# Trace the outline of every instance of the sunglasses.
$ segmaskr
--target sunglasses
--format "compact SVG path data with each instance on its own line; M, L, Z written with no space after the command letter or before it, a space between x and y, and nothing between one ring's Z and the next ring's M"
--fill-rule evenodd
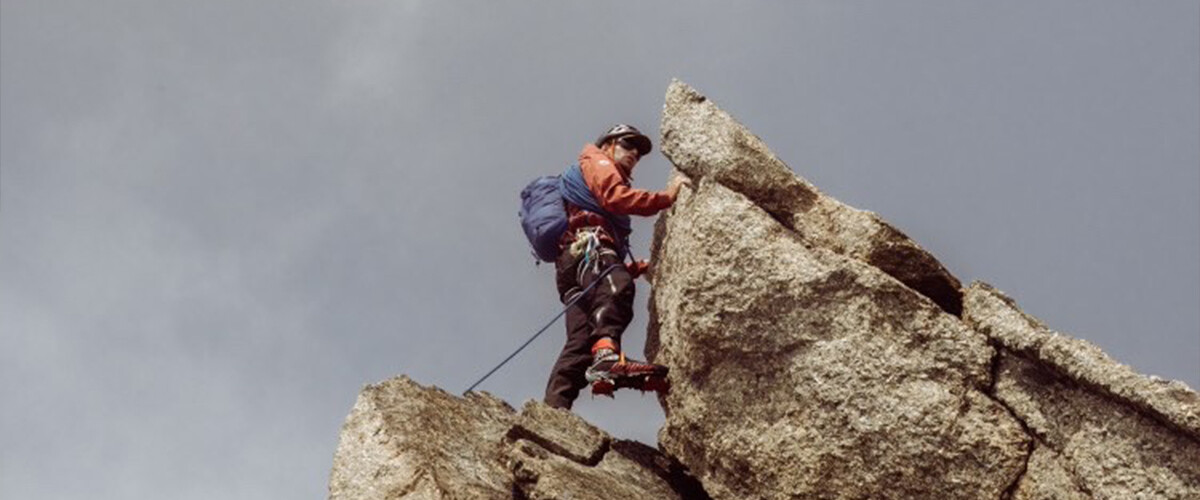
M627 150L637 153L640 157L641 153L636 142L627 138L622 138L617 140L617 144L623 148Z

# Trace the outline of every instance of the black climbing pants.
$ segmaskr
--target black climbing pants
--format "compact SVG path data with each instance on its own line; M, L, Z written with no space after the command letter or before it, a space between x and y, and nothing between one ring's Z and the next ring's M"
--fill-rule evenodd
M594 282L603 271L614 264L618 265L566 312L566 342L551 372L545 394L545 401L549 406L570 409L582 388L586 386L585 372L592 362L591 346L602 337L608 336L619 345L621 335L632 319L635 287L631 276L613 249L602 247L598 253L598 266L593 257L584 266L584 258L564 250L556 263L556 281L561 300L565 304Z

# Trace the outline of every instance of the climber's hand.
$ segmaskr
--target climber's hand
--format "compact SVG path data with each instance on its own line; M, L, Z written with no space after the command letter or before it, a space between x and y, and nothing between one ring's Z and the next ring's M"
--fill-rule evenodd
M673 203L676 200L679 192L682 187L692 188L692 183L690 178L684 175L677 173L669 180L666 191L670 196Z
M649 263L644 260L639 260L627 264L626 267L632 279L636 279L640 276L645 275L649 270Z

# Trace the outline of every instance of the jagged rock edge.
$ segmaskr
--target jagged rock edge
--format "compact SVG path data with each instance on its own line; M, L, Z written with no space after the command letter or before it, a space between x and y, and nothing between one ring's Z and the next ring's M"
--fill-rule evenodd
M971 330L982 334L999 354L1001 350L1011 356L1027 360L1048 371L1061 379L1069 381L1095 395L1122 407L1128 408L1184 436L1200 446L1200 435L1185 425L1175 421L1171 416L1162 412L1151 402L1133 400L1111 390L1100 383L1073 375L1068 367L1041 356L1039 351L1046 345L1046 339L1041 339L1033 346L1022 348L1008 345L1003 338L992 333L990 328L981 329L963 319L964 324ZM1037 318L1027 313L1018 306L1015 300L986 282L976 281L971 286L978 285L989 291L1019 314L1031 329L1043 331L1048 335L1055 334L1075 340L1079 340L1051 329ZM992 390L997 381L992 380Z
M992 401L1005 410L1018 424L1031 443L1025 451L1020 472L1001 493L1000 499L1010 499L1027 473L1029 463L1037 444L1055 450L1043 441L1013 409L996 395L995 388L998 378L996 373L1003 348L996 340L971 326L960 316L956 316L947 312L964 326L966 330L981 336L994 350L988 379L985 387L976 387L980 394ZM807 247L811 247L792 226L784 222L789 219L768 210L744 192L712 176L708 178L697 179L696 182L715 182L740 196L765 213L777 224L787 230L788 234ZM660 326L655 308L655 301L652 296L649 301L650 315L647 338L646 355L652 360L657 352L657 333ZM909 286L891 274L868 262L851 256L838 254L843 258L852 259L870 267L921 299L927 301L934 307L945 312L933 299ZM666 239L661 237L661 232L665 230L665 220L675 213L673 207L656 221L651 252L651 259L656 261L662 250L662 242ZM1070 471L1074 483L1079 484L1074 471ZM669 411L667 405L661 404L665 413ZM692 194L698 187L689 189L688 195ZM675 175L686 175L681 170ZM681 200L690 196L680 196Z
M978 286L1016 312L1027 327L1046 336L1034 339L1033 343L1027 346L1010 345L1008 339L992 331L992 327L987 325L976 325L974 321L968 321L965 312L962 321L971 330L983 335L995 351L990 372L991 381L986 394L1009 413L1031 440L1031 445L1025 458L1025 467L1001 498L1012 498L1028 471L1028 465L1038 448L1045 448L1059 458L1058 464L1076 491L1087 497L1094 497L1071 460L1062 460L1063 451L1050 444L998 395L997 387L1000 377L1000 365L1005 358L1022 360L1035 366L1064 383L1112 404L1129 410L1159 424L1190 441L1200 443L1194 432L1157 408L1153 401L1141 401L1133 400L1110 389L1101 382L1090 380L1087 376L1073 374L1070 367L1043 356L1041 351L1052 338L1062 337L1071 341L1087 342L1053 330L1040 320L1021 309L1015 300L986 282L975 281L970 288ZM1130 369L1131 373L1140 377L1145 376ZM1109 358L1114 363L1121 364Z
M532 431L518 424L514 424L505 434L505 438L515 443L520 440L525 440L542 448L548 452L588 467L594 467L600 464L611 448L612 444L611 438L605 437L600 446L590 457L582 457L570 452L563 447L543 438Z
M1024 456L1021 471L1001 494L1001 498L1011 498L1028 472L1029 463L1036 449L1042 446L1059 456L1062 452L1046 442L1011 407L996 394L997 370L1003 355L1024 359L1050 371L1057 376L1115 404L1132 410L1166 426L1193 441L1200 442L1194 431L1174 421L1171 416L1162 413L1150 402L1132 400L1104 386L1086 379L1077 377L1068 372L1068 368L1041 357L1037 351L1041 344L1029 351L1009 349L998 339L976 328L964 319L964 315L947 312L954 316L970 331L982 336L994 350L988 385L981 393L1004 409L1018 424L1030 441ZM697 175L696 182L710 180L740 195L769 216L776 223L803 241L802 237L791 222L790 214L770 210L735 183L726 182L718 176ZM939 303L868 260L846 255L845 257L860 261L894 279L896 283L931 302L940 309L945 310ZM653 296L650 301L651 315L648 338L656 340L659 327ZM1083 486L1077 473L1069 463L1064 463L1063 467L1078 491L1088 494L1088 490ZM651 249L652 259L656 260L660 252L662 216L655 225L654 244ZM1050 330L1012 303L1013 308L1038 328ZM878 222L894 230L900 232L871 211L864 211ZM692 89L691 98L696 102L706 102L708 98ZM652 359L658 348L657 342L652 345L648 342L647 353ZM965 309L965 287L960 287L958 291ZM730 115L732 119L748 133L752 133ZM675 166L678 175L689 175ZM917 243L906 237L916 248L921 249Z
M1157 411L1152 407L1146 404L1131 400L1113 392L1101 385L1075 377L1056 364L1038 357L1036 352L1025 352L1002 347L1008 355L1029 361L1044 369L1048 370L1061 379L1066 380L1092 394L1122 407L1128 408L1136 413L1163 425L1171 430L1200 445L1200 439L1190 430L1174 421L1169 417Z
M892 277L903 286L928 299L938 308L951 315L961 319L965 290L958 279L939 261L928 251L902 231L886 221L873 211L856 208L842 202L836 201L850 209L860 211L880 225L886 230L894 232L915 249L927 255L947 273L945 274L958 283L957 298L953 303L957 305L957 309L949 309L933 297L918 290L906 283L897 276L880 267L869 259L847 255L846 257L854 259ZM743 196L767 214L776 222L803 241L804 237L796 228L792 220L793 214L771 209L762 205L754 196L746 192L745 186L730 183L716 176L709 175L713 181ZM782 165L808 189L814 190L813 197L830 196L821 194L818 188L796 174L794 169L771 151L771 156ZM710 102L709 98L681 80L674 78L669 88L679 84L688 89L689 100L698 103ZM709 103L739 126L745 134L752 136L766 147L766 142L742 123L714 102ZM664 148L663 154L675 170L675 174L691 178L684 170L680 169ZM675 130L664 130L659 144L665 144L667 139L675 134ZM696 181L707 176L697 176Z
M658 479L665 488L685 499L711 500L703 486L677 458L660 449L635 441L615 439L586 421L580 422L603 433L598 450L583 458L521 424L515 417L522 415L507 402L485 391L474 391L461 395L453 394L435 385L422 385L404 374L380 382L365 384L360 390L355 407L341 427L338 449L334 452L334 466L330 474L330 498L334 498L335 485L344 489L349 485L334 482L339 470L338 461L347 430L355 421L351 417L356 415L374 422L370 437L389 433L389 416L392 412L391 406L381 405L384 389L399 386L401 390L413 389L424 395L412 401L420 402L422 397L430 397L436 400L453 400L466 405L470 413L498 411L514 418L508 421L507 427L490 446L495 446L494 465L498 465L495 477L514 500L529 500L529 496L524 488L538 483L541 475L521 475L522 468L515 465L510 455L513 446L523 446L544 458L552 456L589 468L601 467L610 452L615 452L650 476ZM418 492L430 492L452 496L460 493L445 483L436 466L422 462L413 466L405 481L394 483L385 491L388 498L403 498ZM377 467L371 476L358 476L351 484L374 484L385 470Z
M588 467L598 467L610 453L616 453L637 464L661 479L684 500L711 500L711 496L704 489L703 484L676 458L660 448L651 448L647 445L637 441L605 438L600 448L594 455L583 460L559 446L547 441L519 424L514 424L506 434L504 438L513 444L523 440L549 453ZM656 451L669 460L669 464L663 474L659 474L659 468L645 460L632 450L633 447L644 447ZM513 492L515 500L527 498L521 485L537 484L537 480L526 480L510 469L513 480Z
M910 287L894 276L879 268L855 257L835 252L836 257L860 263L878 272L881 277L890 281L958 321L966 331L981 337L993 350L987 379L982 381L984 385L974 385L970 387L1005 410L1019 426L1031 443L1025 451L1020 471L999 495L999 500L1009 500L1027 473L1029 462L1035 449L1034 443L1039 443L1058 453L1054 448L1046 445L1015 411L994 393L998 378L996 374L1002 349L993 338L974 328L961 317L946 312L933 299ZM687 189L687 193L681 194L679 199L686 203L699 188L699 183L714 182L746 200L750 205L768 215L774 222L787 230L786 234L802 245L811 249L813 245L773 214L745 193L730 186L711 176L697 180L697 185ZM652 361L657 352L658 329L660 325L655 308L654 291L652 287L648 304L650 311L647 337L646 354ZM660 236L665 230L666 220L674 214L674 206L656 220L650 258L656 262L666 239ZM669 418L669 408L660 395L660 405ZM1072 470L1072 481L1078 486L1078 479ZM664 456L676 459L663 451Z
M653 447L638 441L614 438L580 417L576 417L579 421L600 431L602 438L598 447L589 457L583 457L544 437L535 430L522 425L522 420L515 420L498 445L502 447L511 447L524 441L529 445L539 448L543 452L560 457L588 468L599 467L611 453L615 453L639 466L646 471L660 479L683 499L712 500L699 479L694 476L682 462L662 449ZM519 475L517 470L509 466L508 470L512 477L514 493L519 491L520 495L514 494L514 498L527 498L521 486L537 485L537 477L530 480ZM665 464L657 463L653 456L655 454L667 460ZM522 410L522 414L528 411L533 402L529 401Z

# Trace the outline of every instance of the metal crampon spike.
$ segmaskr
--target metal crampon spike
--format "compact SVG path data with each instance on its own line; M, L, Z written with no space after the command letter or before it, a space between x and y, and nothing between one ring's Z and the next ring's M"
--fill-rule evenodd
M591 391L594 398L596 395L605 396L615 399L613 395L616 388L614 383L609 380L598 380L592 384Z

